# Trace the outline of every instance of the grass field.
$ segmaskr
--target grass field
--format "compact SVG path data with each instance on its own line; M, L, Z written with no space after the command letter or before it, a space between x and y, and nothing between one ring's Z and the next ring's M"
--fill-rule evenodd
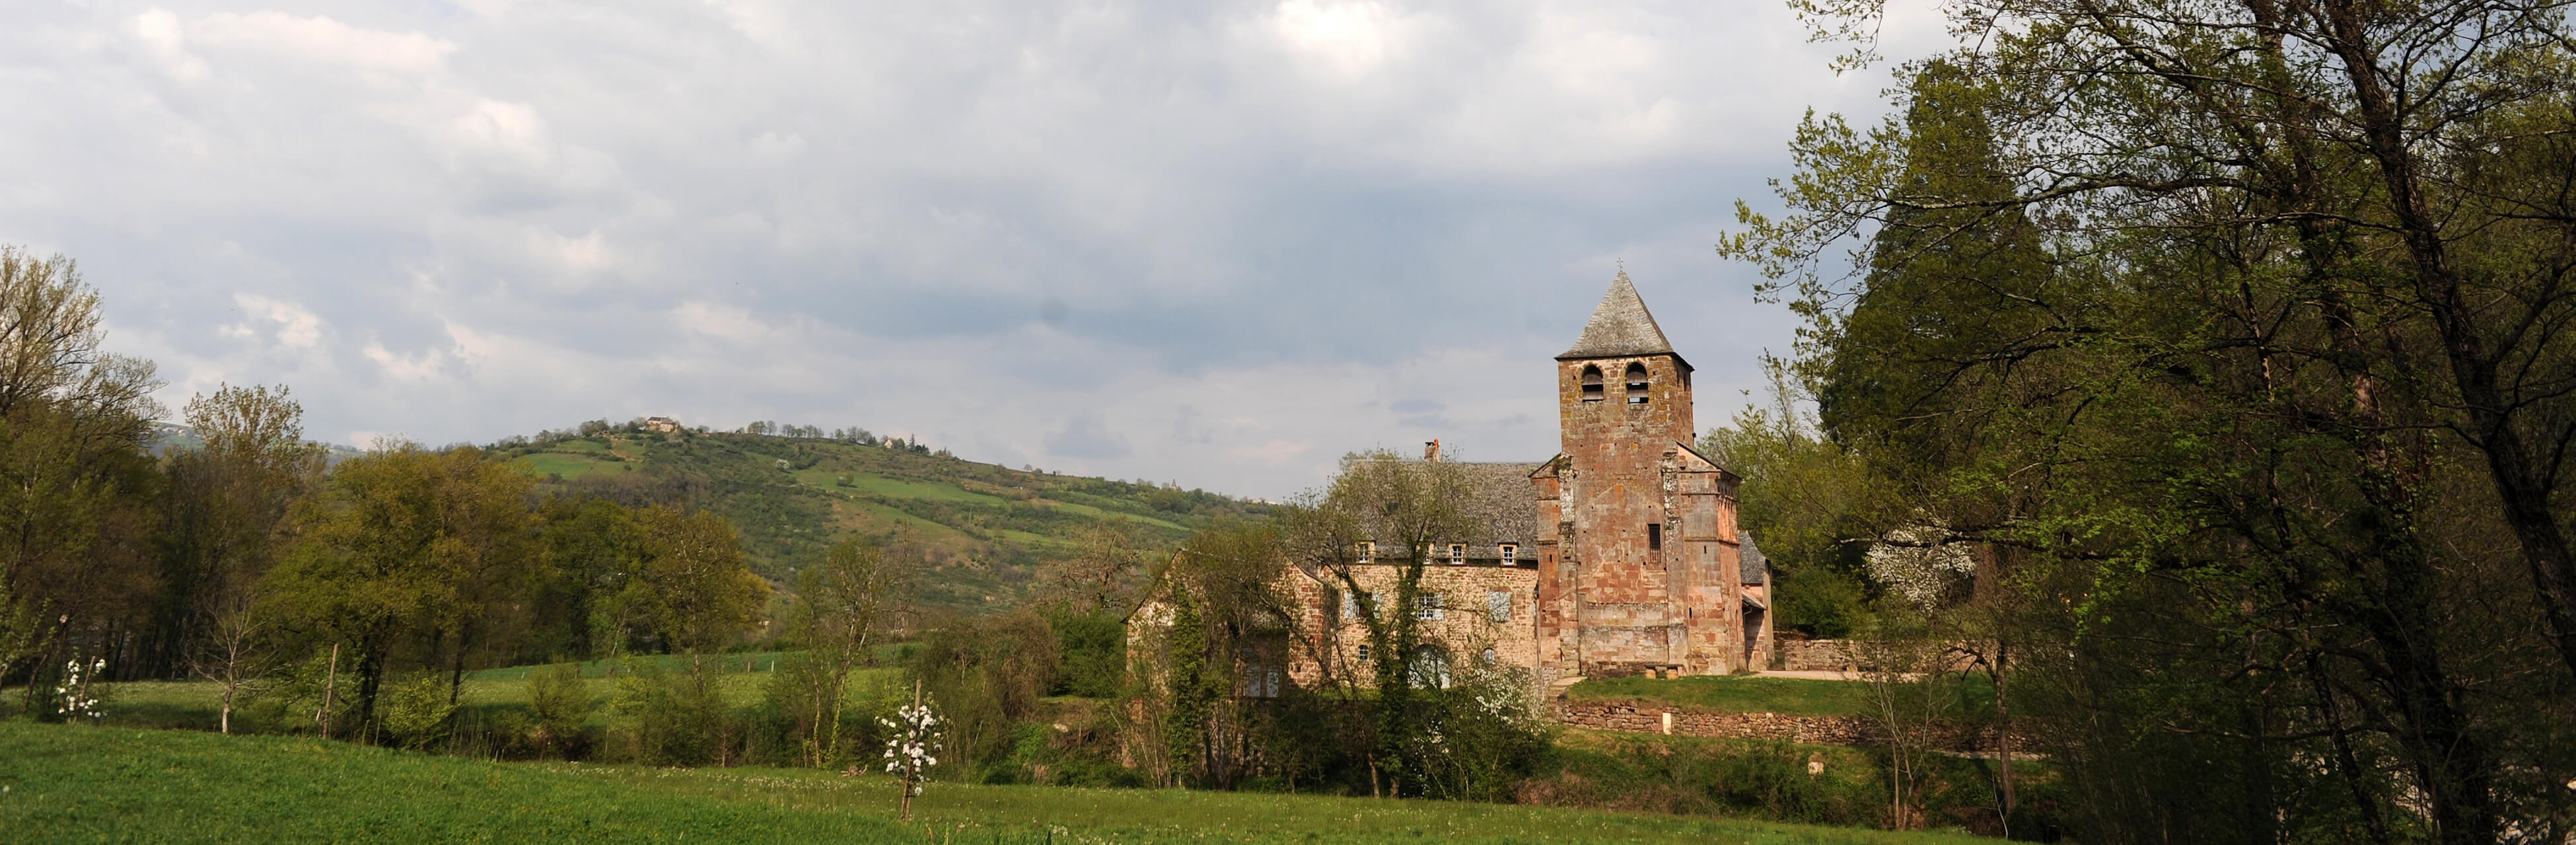
M104 724L113 727L216 731L219 722L220 687L206 681L136 681L108 685ZM466 672L462 700L469 709L489 710L526 707L529 700L529 676L538 666L517 666ZM780 653L762 653L710 655L706 659L720 662L725 669L718 682L726 700L738 707L759 701ZM585 686L595 702L606 703L616 692L617 677L609 670L626 665L626 661L591 661L580 664ZM865 699L899 682L899 669L874 668L855 671L849 683L853 693ZM15 715L24 694L23 688L0 689L0 720ZM237 728L254 731L273 730L280 726L259 724L250 707L235 715ZM661 664L664 669L677 669L681 656L651 655L629 660ZM604 725L607 714L605 706L593 713L592 724Z
M896 787L880 774L848 777L810 770L660 769L591 765L498 763L398 752L295 737L229 737L201 733L0 722L0 828L9 842L151 841L156 842L474 842L478 841L984 843L1195 842L1734 843L1839 845L1978 842L1972 837L1501 805L1207 792L933 784L917 802L918 821L909 827L894 822Z

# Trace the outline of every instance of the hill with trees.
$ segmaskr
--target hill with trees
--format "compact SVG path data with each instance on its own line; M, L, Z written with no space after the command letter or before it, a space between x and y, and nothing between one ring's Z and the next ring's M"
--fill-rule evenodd
M739 527L751 569L781 584L819 557L839 538L858 535L886 547L917 547L925 558L918 600L931 607L964 610L1011 607L1027 595L1041 564L1075 556L1088 533L1122 520L1143 546L1168 547L1216 518L1264 515L1267 504L1202 491L977 463L901 438L880 438L866 431L756 422L737 432L647 429L641 420L620 424L595 419L572 429L504 439L484 448L488 454L536 478L540 492L599 496L631 505L674 504L724 515Z

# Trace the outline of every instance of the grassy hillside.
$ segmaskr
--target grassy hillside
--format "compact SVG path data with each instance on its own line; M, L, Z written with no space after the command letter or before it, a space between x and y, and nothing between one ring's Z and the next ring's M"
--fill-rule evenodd
M367 748L297 737L227 737L213 734L0 722L0 828L11 842L322 842L596 841L603 842L1172 842L1759 843L1963 843L1981 841L1964 835L1904 833L1537 807L1210 792L933 784L915 806L920 818L910 827L894 822L895 786L882 775L845 776L808 770L664 769L588 765L496 763Z
M1198 491L1012 469L945 456L823 438L723 433L608 433L499 447L494 455L539 478L548 490L598 493L633 502L684 500L729 517L740 527L756 571L783 580L842 536L856 534L888 541L906 539L924 546L934 570L924 582L928 604L958 609L1006 606L1023 595L1040 562L1071 555L1086 530L1112 519L1131 521L1152 545L1169 545L1216 517L1262 515L1264 505Z

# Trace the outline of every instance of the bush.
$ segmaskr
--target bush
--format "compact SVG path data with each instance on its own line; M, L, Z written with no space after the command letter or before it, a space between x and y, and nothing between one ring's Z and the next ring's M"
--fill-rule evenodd
M579 664L560 664L537 668L528 679L528 692L533 720L528 739L541 755L550 755L569 760L579 758L586 753L589 743L584 724L597 703L582 682Z
M1053 694L1100 698L1116 697L1124 683L1126 667L1126 629L1123 620L1106 610L1087 613L1059 613L1048 620L1056 636L1061 667L1050 690Z
M617 685L616 706L619 733L630 762L651 765L730 765L738 760L743 731L724 701L717 685L717 669L711 662L687 661L681 671L664 671L650 660L630 660Z
M458 708L451 698L451 688L433 673L422 673L390 685L385 695L383 724L389 740L402 747L416 750L427 748L448 739L452 719Z
M971 780L979 776L977 765L998 759L1011 741L1012 724L1032 719L1044 694L1051 688L1058 667L1057 636L1045 620L1026 610L1004 616L959 620L931 636L914 659L913 672L939 704L949 724L943 766L962 778Z

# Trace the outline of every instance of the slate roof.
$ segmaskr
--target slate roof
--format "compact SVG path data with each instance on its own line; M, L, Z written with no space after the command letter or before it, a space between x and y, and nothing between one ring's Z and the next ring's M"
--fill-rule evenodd
M1542 464L1527 462L1475 462L1455 461L1448 463L1459 470L1467 490L1462 509L1473 527L1471 536L1444 538L1436 542L1456 542L1468 544L1471 559L1491 559L1497 555L1497 544L1508 543L1520 545L1526 554L1539 535L1534 488L1529 475ZM1402 558L1408 550L1382 545L1378 554L1384 559Z
M1536 491L1529 477L1541 464L1522 462L1459 462L1459 466L1465 476L1472 491L1466 508L1479 524L1491 526L1492 536L1477 539L1487 543L1516 543L1526 546L1536 540L1538 536Z
M1573 346L1558 356L1558 360L1662 354L1676 354L1626 275L1623 269L1615 278Z
M1753 536L1750 532L1739 529L1741 568L1741 583L1749 585L1762 584L1767 574L1767 559L1755 544Z

